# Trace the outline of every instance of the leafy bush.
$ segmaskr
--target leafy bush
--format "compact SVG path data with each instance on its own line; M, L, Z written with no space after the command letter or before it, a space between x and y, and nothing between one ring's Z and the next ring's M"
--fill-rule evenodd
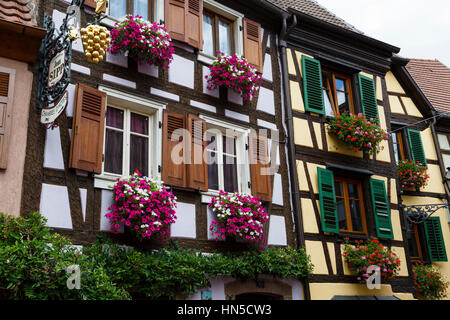
M352 115L354 114L346 112L340 115L337 115L333 118L329 118L329 131L337 136L338 139L352 146L355 152L358 151L364 151L373 154L380 152L384 147L379 145L383 140L387 140L388 136L386 132L382 130L377 120L370 121L361 113L357 115Z
M416 287L416 292L423 296L424 298L434 300L442 299L447 297L447 289L449 284L444 277L435 266L431 265L425 265L421 262L419 262L413 266L414 283Z
M27 219L21 217L17 218L0 213L0 287L6 291L10 299L120 299L130 298L127 292L115 286L102 269L92 269L86 258L77 251L69 240L56 233L51 233L49 228L45 226L46 220L39 213L31 213ZM83 283L80 290L70 290L67 286L68 275L65 268L72 265L81 265L81 276Z

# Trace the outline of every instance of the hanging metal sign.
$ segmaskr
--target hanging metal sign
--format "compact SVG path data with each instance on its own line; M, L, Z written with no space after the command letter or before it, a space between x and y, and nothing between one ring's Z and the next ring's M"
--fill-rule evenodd
M74 33L78 32L80 17L80 7L84 4L84 0L72 0L72 4L67 9L66 15L61 26L57 29L51 17L44 14L44 27L48 31L42 42L40 58L39 77L37 105L37 112L41 114L41 122L49 127L55 126L54 122L64 109L67 104L67 88L70 82L70 76L72 52L72 41L75 40Z

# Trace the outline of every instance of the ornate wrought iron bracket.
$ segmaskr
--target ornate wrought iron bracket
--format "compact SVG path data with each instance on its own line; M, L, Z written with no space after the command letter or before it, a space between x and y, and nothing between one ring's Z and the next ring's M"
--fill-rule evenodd
M429 218L436 212L441 209L445 208L449 208L449 204L429 204L425 205L420 205L402 206L405 212L408 221L414 224L420 224L425 222Z

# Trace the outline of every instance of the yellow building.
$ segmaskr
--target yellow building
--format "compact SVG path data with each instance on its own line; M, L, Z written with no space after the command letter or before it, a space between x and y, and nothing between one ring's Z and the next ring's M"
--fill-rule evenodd
M444 204L445 191L431 123L425 120L432 116L431 110L421 103L417 91L401 73L407 60L396 57L400 49L363 35L351 26L316 19L290 8L295 17L286 26L286 33L281 46L287 120L288 148L292 170L295 176L291 180L294 206L297 210L302 239L315 267L313 274L308 280L305 291L310 299L418 299L414 285L412 267L416 260L436 263L445 273L449 272L445 248L450 248L447 217L445 208L438 209L429 220L420 224L412 224L407 217L412 205L425 204ZM380 289L371 289L365 284L361 284L343 256L345 238L356 241L376 238L399 257L401 267L397 278L387 281L383 280ZM353 148L339 139L337 134L330 131L330 121L347 112L355 115L362 113L372 122L378 121L379 125L388 134L388 139L381 142L379 151L372 153ZM417 190L401 190L397 166L401 159L419 161L426 165L430 178L427 185Z

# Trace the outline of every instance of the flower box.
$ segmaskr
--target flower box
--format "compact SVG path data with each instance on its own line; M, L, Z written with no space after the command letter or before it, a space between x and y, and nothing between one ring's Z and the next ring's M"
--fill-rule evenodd
M131 177L119 179L113 187L113 195L114 203L108 210L110 211L105 215L110 221L112 233L117 233L122 223L130 232L137 234L135 235L140 239L149 239L159 235L162 239L166 238L170 238L170 226L177 218L175 213L176 203L176 198L172 192L166 190L164 186L157 182L153 181L137 172L135 172Z
M415 162L411 160L405 160L398 163L398 168L400 188L403 190L412 189L419 189L425 186L430 178L427 172L427 166L420 164L420 162Z
M111 38L111 45L107 50L113 54L121 52L141 64L144 63L168 68L173 59L174 49L170 36L165 27L155 22L151 23L138 16L127 15L124 20L116 23L114 27L110 32Z
M328 118L329 132L336 136L340 140L352 148L355 152L360 151L370 154L376 154L385 148L380 144L384 140L388 140L388 135L379 125L378 121L370 121L361 113L357 115L346 112L340 115L337 115L333 118Z
M376 239L370 239L365 242L362 240L356 240L354 244L350 244L347 237L344 244L343 256L349 267L352 271L356 273L358 281L363 284L367 284L368 279L373 275L369 273L371 265L379 270L377 271L382 279L386 280L390 280L397 277L400 269L400 259L389 249L385 247Z
M236 240L240 239L252 243L258 243L264 246L265 236L265 226L269 217L267 212L258 198L255 198L247 194L242 194L238 193L230 194L221 190L218 196L212 198L209 206L217 216L217 221L211 221L210 230L214 232L217 240Z
M211 91L219 87L225 87L239 94L243 99L243 101L251 100L258 91L262 83L262 75L258 73L256 69L244 58L240 57L235 54L228 56L220 52L217 52L217 58L210 67L210 74L204 77L207 79L207 89Z
M443 299L447 297L447 290L449 283L434 265L425 265L421 262L417 262L413 267L413 272L414 284L416 288L416 292L422 299L427 300L436 300Z

